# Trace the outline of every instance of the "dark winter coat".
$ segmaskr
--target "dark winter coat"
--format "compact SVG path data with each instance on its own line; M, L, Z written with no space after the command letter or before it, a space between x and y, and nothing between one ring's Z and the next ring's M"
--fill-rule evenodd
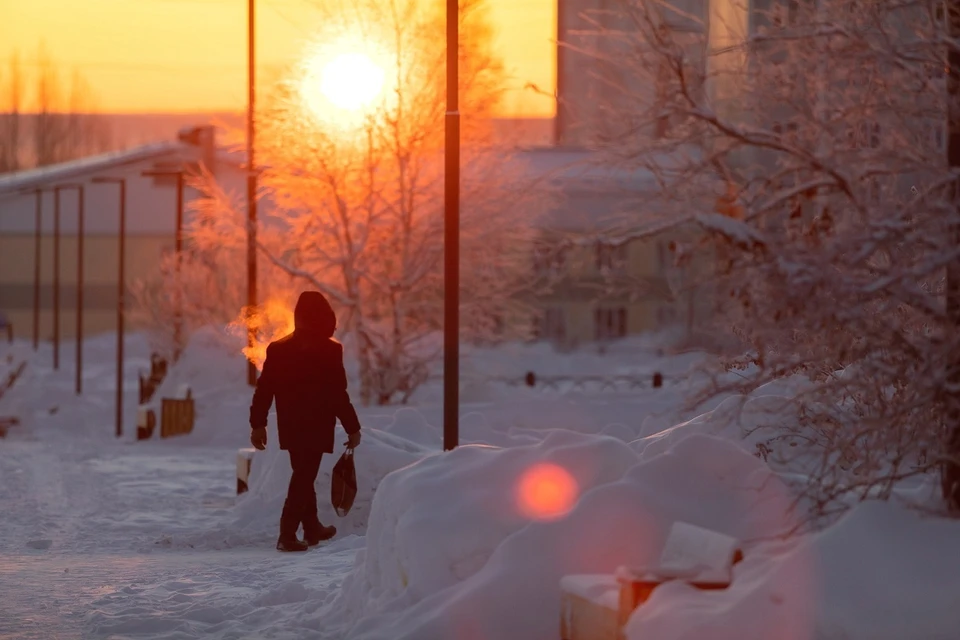
M252 429L266 426L270 407L276 398L280 449L312 449L330 453L334 450L335 428L338 417L348 434L360 432L361 426L347 391L347 381L343 361L343 346L332 337L336 324L336 317L327 300L319 292L312 291L301 294L295 309L295 332L268 345L262 372L257 382L250 410L250 424Z

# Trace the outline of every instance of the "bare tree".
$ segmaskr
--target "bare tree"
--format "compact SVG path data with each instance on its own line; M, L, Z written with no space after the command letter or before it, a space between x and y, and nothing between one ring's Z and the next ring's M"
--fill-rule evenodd
M960 351L960 336L947 315L944 271L960 252L950 231L959 222L948 187L955 178L947 166L943 145L947 102L944 68L953 43L945 36L943 5L937 2L870 2L839 0L710 5L712 13L651 0L622 0L615 10L591 16L593 26L569 44L616 66L619 76L597 78L609 116L595 140L611 162L648 171L657 187L658 216L639 217L612 233L629 238L667 229L699 228L699 240L677 244L708 275L722 323L747 346L748 355L727 362L740 375L719 377L707 393L748 393L787 375L809 380L796 398L792 421L779 423L762 453L810 477L806 495L825 513L853 498L889 497L905 478L930 474L960 462L948 446L947 410L957 392L950 380Z
M286 276L285 291L276 290L289 309L297 287L310 286L323 292L338 309L343 329L356 347L363 403L403 401L427 378L429 366L439 353L438 331L442 327L444 46L442 14L412 1L396 0L385 9L375 2L360 2L331 13L317 51L274 92L258 120L262 224L257 234L262 261ZM513 327L529 326L519 318L530 312L521 294L529 284L529 227L544 202L524 183L525 168L508 151L493 147L488 124L502 85L502 69L489 47L489 32L477 2L462 6L461 101L468 116L463 125L462 238L463 331L470 337L501 337ZM331 41L336 55L358 42L380 44L370 53L383 68L385 89L370 109L353 111L324 111L314 67ZM240 209L216 195L216 184L203 185L210 224L191 229L198 245L224 246L223 238L245 233ZM274 308L268 304L245 312L244 321L259 328ZM263 339L275 337L272 330L260 334Z
M21 128L22 123L21 112L23 104L23 85L24 81L22 67L18 54L14 54L10 59L4 92L7 96L7 102L4 106L4 112L0 118L0 173L19 170L20 166Z
M96 109L93 95L88 83L78 71L74 71L68 84L64 84L59 67L42 44L38 50L35 84L35 98L33 124L33 164L40 167L107 151L112 148L109 129L106 121L95 113Z

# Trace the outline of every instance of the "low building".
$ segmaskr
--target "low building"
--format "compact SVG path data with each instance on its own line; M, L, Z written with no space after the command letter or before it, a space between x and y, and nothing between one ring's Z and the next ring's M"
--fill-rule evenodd
M127 185L125 271L126 285L154 274L164 253L176 249L176 177L143 176L144 171L170 171L202 164L215 175L226 193L245 194L246 173L241 156L216 148L212 129L192 129L177 140L0 177L0 307L20 337L33 337L35 304L39 307L37 330L40 341L53 339L55 214L59 209L59 338L67 340L76 336L79 186L84 187L83 330L85 336L116 330L119 262L119 190L116 184L95 183L94 178L124 178ZM556 200L537 222L539 243L530 258L532 273L542 285L536 298L535 334L564 347L619 338L676 324L695 313L690 300L676 301L668 280L672 259L664 237L628 238L610 232L630 226L639 215L644 191L651 183L649 175L600 168L585 150L546 147L518 151L534 182L546 183ZM189 219L189 202L198 195L186 185L183 193L185 217Z
M36 329L41 342L53 339L55 282L59 281L59 336L68 340L76 336L80 196L82 187L83 221L83 335L89 335L116 330L118 297L120 205L118 185L93 182L95 178L123 178L126 182L125 280L128 284L152 272L165 252L174 251L176 239L176 175L144 176L145 171L172 171L204 165L230 190L243 191L246 171L236 157L216 148L212 127L185 130L176 140L0 176L0 308L20 338L34 336L34 306L39 308ZM183 192L184 209L197 194L186 185ZM54 271L56 243L59 247L58 279Z

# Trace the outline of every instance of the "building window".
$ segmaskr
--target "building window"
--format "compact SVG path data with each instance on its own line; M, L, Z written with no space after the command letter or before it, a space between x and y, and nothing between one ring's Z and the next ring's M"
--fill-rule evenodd
M565 247L558 247L545 244L537 244L534 249L533 260L535 273L540 276L554 276L560 274L566 266L567 262L567 253Z
M657 312L657 323L659 328L663 328L674 325L677 319L677 313L675 307L671 305L663 305L658 307Z
M614 244L602 242L598 242L595 247L595 253L596 265L598 270L605 273L620 272L624 270L626 263L626 243Z
M539 340L545 340L553 342L562 343L566 341L566 320L563 308L546 308L541 315L535 316L534 323L534 330L535 338Z
M601 308L595 309L595 339L598 341L605 341L625 337L627 333L627 310L623 307L617 308Z

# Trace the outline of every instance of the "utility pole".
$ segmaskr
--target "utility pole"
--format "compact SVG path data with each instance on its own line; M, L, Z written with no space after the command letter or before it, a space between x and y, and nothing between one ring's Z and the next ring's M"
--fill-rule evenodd
M949 167L954 171L960 171L960 50L955 44L960 36L960 0L951 0L947 3L948 39L948 75L947 80L948 102L948 139L947 158ZM948 399L948 405L946 413L947 443L942 471L942 495L949 510L960 513L960 394L954 392ZM946 290L946 310L948 321L955 333L960 326L960 262L955 260L947 265ZM952 227L952 242L956 245L960 244L960 191L960 178L953 183L952 195L955 218ZM952 354L951 366L948 372L948 381L956 385L960 380L960 351Z
M33 297L33 347L34 351L38 351L39 343L40 307L40 294L42 239L42 209L43 191L39 187L34 190L35 198L35 245L34 268Z
M84 185L80 183L59 184L54 187L55 199L55 324L59 325L59 242L60 238L59 193L63 190L68 189L77 190L77 263L76 267L77 287L75 302L76 318L76 371L75 388L77 396L82 393L83 318L84 310L84 222L85 218L84 205L85 196ZM55 328L55 370L59 365L59 327Z
M59 371L59 349L60 327L60 283L59 279L60 263L60 193L59 189L54 189L54 229L53 252L53 369Z
M459 434L459 297L460 276L459 269L460 249L459 245L460 155L460 119L458 94L459 28L459 0L446 0L446 94L447 108L445 116L444 245L444 329L443 430L444 450L450 450L458 446Z
M115 410L115 434L118 438L122 436L123 430L122 417L123 413L124 371L124 351L125 329L124 325L125 305L125 254L126 232L126 178L96 177L91 182L99 184L115 184L119 185L118 222L118 243L117 310L116 383Z
M248 0L248 97L247 120L247 209L248 216L247 225L247 276L248 284L247 299L248 313L253 313L257 303L257 271L256 248L257 218L257 178L254 151L255 121L255 0ZM257 370L253 362L248 360L247 367L247 381L250 386L256 386ZM253 347L256 338L254 329L248 326L248 346Z

